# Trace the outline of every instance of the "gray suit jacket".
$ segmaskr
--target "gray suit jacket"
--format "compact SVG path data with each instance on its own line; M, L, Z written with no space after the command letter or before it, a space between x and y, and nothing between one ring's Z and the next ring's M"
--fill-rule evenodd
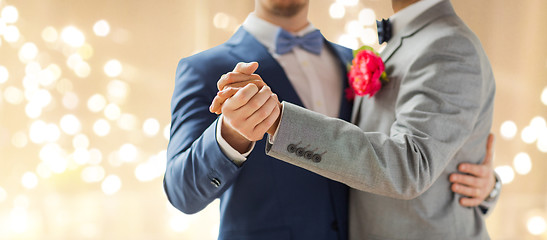
M485 155L486 140L491 127L495 85L491 67L478 39L455 13L449 1L443 1L426 11L393 38L382 53L389 81L373 98L357 98L353 112L353 124L321 115L297 106L284 102L282 119L273 145L267 145L266 150L269 155L346 184L355 189L350 194L350 233L352 239L489 239L481 211L477 208L464 208L458 202L460 197L451 192L448 174L457 171L457 164L464 162L479 163Z

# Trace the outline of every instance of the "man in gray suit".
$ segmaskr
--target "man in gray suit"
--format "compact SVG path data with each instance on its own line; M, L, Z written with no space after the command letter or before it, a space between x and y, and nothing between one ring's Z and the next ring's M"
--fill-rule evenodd
M283 111L279 120L268 133L275 133L266 149L269 155L346 184L353 188L350 194L350 239L489 239L482 213L478 208L464 208L459 205L458 198L450 192L449 174L461 163L471 161L478 164L486 153L484 147L491 126L495 85L490 65L479 41L456 14L448 0L393 0L393 36L381 54L389 81L373 98L357 97L353 112L353 122L358 126L336 119L327 117L286 102L282 104ZM243 133L254 130L244 127L237 130ZM224 77L219 87L231 82Z

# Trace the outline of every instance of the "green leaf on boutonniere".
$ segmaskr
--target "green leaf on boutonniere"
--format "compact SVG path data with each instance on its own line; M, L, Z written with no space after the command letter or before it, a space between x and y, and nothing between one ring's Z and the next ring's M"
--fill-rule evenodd
M387 84L389 81L389 77L388 79L387 75L385 71L383 72L382 73L380 77L380 80L382 84L383 85Z
M365 46L363 46L356 50L353 50L353 57L355 58L356 55L360 52L365 50L369 50L371 51L378 56L380 56L379 53L374 50L375 49L369 46L363 45Z

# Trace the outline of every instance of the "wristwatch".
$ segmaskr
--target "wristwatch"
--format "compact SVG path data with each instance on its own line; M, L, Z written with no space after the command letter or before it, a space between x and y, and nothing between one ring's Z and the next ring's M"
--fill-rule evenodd
M492 201L496 199L496 198L500 193L502 184L498 176L496 175L495 174L495 179L496 181L494 187L488 196L485 200L486 201Z

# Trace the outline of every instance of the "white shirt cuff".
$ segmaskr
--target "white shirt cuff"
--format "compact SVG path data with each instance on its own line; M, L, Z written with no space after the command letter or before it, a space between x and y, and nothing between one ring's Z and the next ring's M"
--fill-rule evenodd
M276 130L274 133L274 134L272 137L269 133L268 136L268 140L269 144L273 145L274 142L277 135L283 119L284 108L281 109L280 117L280 121Z
M253 141L250 150L242 154L240 153L236 150L223 138L221 133L221 129L223 118L222 114L217 121L216 132L216 138L222 152L232 161L237 165L240 166L246 161L251 152L254 148L255 144Z

